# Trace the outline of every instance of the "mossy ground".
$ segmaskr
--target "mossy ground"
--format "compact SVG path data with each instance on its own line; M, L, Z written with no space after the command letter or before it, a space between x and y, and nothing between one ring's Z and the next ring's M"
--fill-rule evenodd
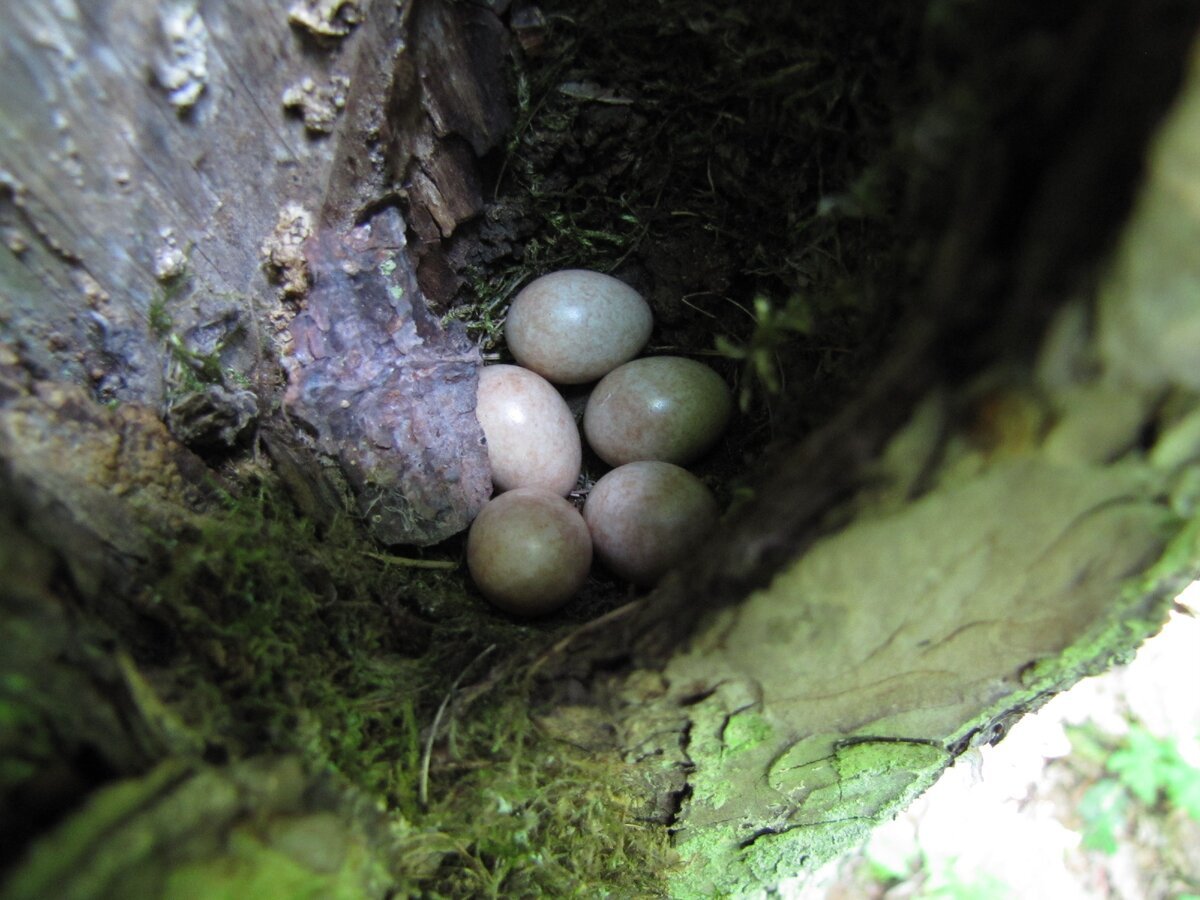
M139 601L144 611L163 626L169 642L139 653L155 686L187 726L201 736L206 757L213 763L271 753L296 753L315 771L332 771L415 828L422 845L442 848L444 864L419 880L422 896L563 896L609 884L631 896L655 895L671 860L664 836L635 821L611 762L545 739L532 725L522 671L533 652L576 623L573 617L535 626L510 621L464 591L463 576L456 570L416 568L411 562L458 562L444 559L412 560L378 552L347 519L321 533L294 512L277 487L264 474L184 540L164 546L163 575Z

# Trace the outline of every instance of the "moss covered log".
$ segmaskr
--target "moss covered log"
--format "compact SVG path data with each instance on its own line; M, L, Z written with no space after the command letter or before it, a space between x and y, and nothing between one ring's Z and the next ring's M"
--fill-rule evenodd
M744 896L811 869L854 844L962 756L996 740L1058 691L1129 656L1200 567L1200 271L1200 70L1193 3L836 3L599 3L299 2L268 15L175 1L90 8L17 3L0 60L8 84L0 118L0 639L0 897ZM649 352L699 357L719 371L740 400L736 426L695 469L727 509L719 532L652 590L639 592L599 569L562 613L529 623L491 609L467 578L459 529L487 493L487 469L471 407L478 366L507 356L502 331L508 300L532 276L567 265L610 271L646 296L656 319ZM587 458L581 493L607 469Z

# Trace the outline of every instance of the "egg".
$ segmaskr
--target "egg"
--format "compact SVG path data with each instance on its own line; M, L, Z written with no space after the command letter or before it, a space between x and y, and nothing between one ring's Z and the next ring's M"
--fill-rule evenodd
M506 319L505 336L508 348L519 364L558 384L580 384L596 380L634 357L648 341L652 326L652 316L649 306L636 290L613 277L594 271L573 269L555 272L539 277L522 289L511 303Z
M484 367L480 372L476 398L476 415L486 438L494 485L497 492L526 487L539 487L561 496L567 493L575 486L580 472L582 449L578 427L564 399L552 385L534 372L510 364Z
M562 497L538 488L518 488L499 495L488 502L474 520L467 538L467 563L472 579L487 599L501 610L520 616L541 616L556 610L574 595L586 580L592 560L592 544L587 527L578 511Z
M615 468L596 482L586 501L583 516L591 535L596 555L620 578L641 586L651 586L669 569L684 559L712 529L718 519L718 506L711 492L698 478L679 466L659 461L639 461Z
M588 443L605 462L617 466L638 460L658 460L685 465L702 456L717 440L727 425L733 410L732 397L726 384L714 370L696 361L680 357L658 356L631 361L611 372L596 385L586 407L583 424Z

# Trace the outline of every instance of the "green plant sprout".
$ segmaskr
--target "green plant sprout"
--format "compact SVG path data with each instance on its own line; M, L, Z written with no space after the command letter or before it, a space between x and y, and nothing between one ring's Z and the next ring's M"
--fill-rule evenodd
M470 294L477 300L453 308L442 316L440 323L444 326L453 321L459 321L464 325L469 336L485 351L492 350L501 343L506 314L510 299L527 276L524 269L517 274L490 281L484 278L476 271L469 271Z
M931 869L929 880L918 896L923 900L1015 900L1015 892L997 876L985 872L975 873L962 870L957 859L947 859Z
M874 834L864 852L868 875L886 892L907 882L919 885L912 896L925 900L1003 900L1015 897L1014 890L995 875L985 871L974 871L956 856L946 856L913 844L904 838L894 834L890 836Z
M191 277L191 257L193 246L190 242L183 251L183 264L168 274L161 275L147 307L147 322L151 332L160 338L164 338L174 329L174 323L169 309L170 305L187 291Z
M1155 736L1139 723L1130 726L1129 734L1113 749L1084 729L1075 729L1071 736L1076 751L1094 759L1103 756L1106 775L1089 788L1080 801L1078 812L1084 823L1083 846L1110 855L1115 853L1118 845L1117 836L1129 818L1140 809L1178 809L1200 823L1200 770L1184 761L1174 740Z
M171 381L188 390L198 390L206 385L223 383L223 372L220 360L221 343L212 353L199 353L187 347L177 333L172 332L167 338L167 342L173 364L171 368Z
M716 336L716 351L722 355L742 363L739 393L739 406L743 412L747 412L753 397L754 385L759 384L768 395L777 395L782 388L781 367L777 356L785 343L792 335L809 335L814 327L810 308L803 298L796 295L781 307L776 307L763 295L754 299L754 329L747 343L739 344L721 335Z
M159 284L155 289L147 306L146 319L150 331L165 344L168 356L167 379L173 393L201 390L208 385L232 383L247 389L252 383L248 375L231 367L223 366L220 358L227 345L227 341L219 341L211 352L202 353L188 347L177 330L170 307L189 290L190 271L186 268Z

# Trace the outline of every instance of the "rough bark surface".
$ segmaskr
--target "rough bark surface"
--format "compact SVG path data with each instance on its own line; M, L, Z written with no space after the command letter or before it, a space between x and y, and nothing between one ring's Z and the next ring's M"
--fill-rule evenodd
M420 301L415 276L395 259L403 249L405 236L398 216L381 213L343 238L329 233L312 238L306 255L315 280L305 309L291 324L293 374L286 402L296 417L308 421L316 431L320 448L338 459L356 495L359 511L378 539L388 543L431 544L464 530L491 494L491 483L481 431L474 415L474 387L480 354L461 332L445 333Z
M499 21L487 10L438 3L294 4L290 12L263 6L213 7L186 1L153 4L14 5L0 68L9 100L0 111L0 336L39 377L90 385L97 398L161 408L176 435L201 450L239 445L267 419L281 380L275 360L291 348L288 324L305 303L314 275L306 254L319 245L361 272L378 264L381 244L352 259L361 235L353 228L381 215L375 231L389 236L393 282L409 284L403 295L367 291L354 302L383 331L402 332L423 316L420 359L397 347L388 392L422 433L395 432L381 444L364 429L346 428L340 407L323 409L305 385L312 347L303 348L291 368L295 397L304 396L303 416L321 436L321 449L341 461L376 534L390 542L429 543L462 529L489 491L489 474L479 432L469 415L444 428L442 411L473 406L475 364L454 329L446 334L426 313L395 207L404 203L414 223L436 219L444 236L481 208L474 159L497 141L509 117L501 96ZM315 308L353 287L327 271ZM443 478L447 459L462 461L458 481ZM436 254L436 236L416 227L427 254ZM427 462L419 438L441 441ZM438 368L439 352L458 360L458 368ZM378 341L346 352L381 353Z
M372 867L389 839L376 832L365 850L353 835L374 817L373 804L284 761L251 774L203 770L204 741L166 708L134 660L169 657L176 642L143 581L231 490L190 448L218 458L259 438L310 520L325 525L344 508L343 484L362 487L361 509L385 541L428 542L463 528L490 488L490 473L473 409L477 355L458 331L442 329L416 283L399 207L417 219L434 203L446 234L479 209L474 160L503 133L509 110L498 102L499 22L487 9L440 3L322 2L219 4L166 0L160 3L8 3L0 46L0 625L5 642L0 740L5 756L1 864L10 865L34 835L112 779L131 779L81 812L72 851L57 843L5 888L6 896L93 896L134 891L139 870L160 890L186 830L199 836L193 857L206 858L211 835L269 812L294 822L230 870L203 874L214 882L273 868L272 888L312 875L314 889L370 896L428 864L410 857L382 877ZM303 311L307 321L338 319L341 360L372 359L374 381L360 391L381 415L344 422L340 394L323 407L312 384L326 376L307 333L290 371L305 421L344 471L331 476L308 434L278 412L292 321ZM118 860L111 854L113 816L132 824L145 853ZM469 123L444 108L471 98ZM282 868L277 849L307 841ZM490 34L489 53L476 54L476 33ZM439 88L443 71L455 73L452 95ZM406 427L380 430L403 413ZM315 845L334 851L313 861Z

